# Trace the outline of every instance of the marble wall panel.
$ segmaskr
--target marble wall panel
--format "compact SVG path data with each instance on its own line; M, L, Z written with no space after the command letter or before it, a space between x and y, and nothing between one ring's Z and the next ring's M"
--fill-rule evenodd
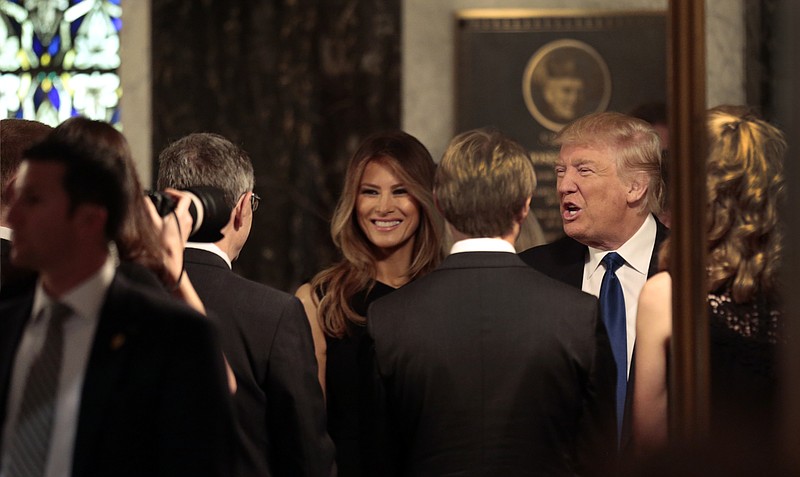
M243 147L252 157L256 175L256 192L264 199L257 213L250 238L234 268L249 278L289 291L337 258L329 236L329 219L337 200L346 163L363 137L374 131L400 127L400 0L268 0L155 0L152 7L153 79L153 139L154 155L171 141L191 132L204 131L220 133Z

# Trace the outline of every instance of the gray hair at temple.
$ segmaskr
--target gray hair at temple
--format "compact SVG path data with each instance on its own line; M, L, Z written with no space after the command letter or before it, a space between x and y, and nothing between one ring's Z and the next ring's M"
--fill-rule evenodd
M221 135L210 133L192 133L177 140L164 149L159 156L159 166L157 186L160 190L168 187L183 189L195 186L208 186L217 188L223 191L226 204L231 207L235 207L240 196L254 189L254 173L252 163L246 152Z

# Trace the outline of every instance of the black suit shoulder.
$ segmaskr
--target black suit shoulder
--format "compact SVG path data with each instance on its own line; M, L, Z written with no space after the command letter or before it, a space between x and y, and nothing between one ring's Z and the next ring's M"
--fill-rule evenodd
M551 243L531 248L518 254L523 261L532 267L553 278L572 286L581 287L583 270L582 270L586 257L588 247L569 237L565 236ZM669 229L656 219L656 235L648 271L648 278L658 271L658 253L661 246L669 234Z
M34 271L18 268L12 264L10 258L12 243L8 240L4 239L0 239L0 300L12 297L16 295L24 294L27 288L35 284L37 275Z
M213 477L227 475L233 463L233 423L229 394L225 382L220 350L212 324L184 305L166 296L133 284L118 272L107 290L100 312L83 382L74 447L72 475L79 477L110 475L125 477L144 475L204 476ZM3 408L8 394L10 373L24 327L30 316L35 287L31 287L23 296L0 302L0 358Z
M484 301L509 303L511 296L503 301L502 296L523 290L527 293L513 295L514 302L533 312L544 309L555 311L546 317L553 320L557 328L581 326L588 320L593 324L597 316L597 298L527 265L518 255L492 252L471 252L450 255L439 268L373 303L370 308L367 324L370 333L381 333L378 329L385 325L394 334L398 318L407 323L409 318L399 316L418 307L441 307L441 314L448 314L447 299L454 296L461 296L465 285L474 286L482 281L486 286L477 286L474 291L477 296L464 296L459 300L468 300L485 294ZM567 315L571 320L560 320ZM494 282L488 279L494 276ZM536 293L528 292L536 289Z
M328 475L333 464L334 450L326 431L324 401L319 383L311 329L300 301L293 295L247 279L234 273L220 256L207 251L188 249L184 252L186 270L198 294L208 310L216 316L221 332L223 349L239 385L234 401L238 416L243 454L242 476L273 475Z
M119 271L110 287L100 316L129 317L140 323L144 327L148 328L152 325L162 329L181 328L185 326L195 327L213 330L213 325L202 315L184 303L165 293L163 287L152 285L148 282L137 282L138 278L130 278L125 272Z
M562 237L554 242L534 247L519 253L518 255L525 263L538 270L548 270L559 267L579 261L583 262L587 247L580 243L569 237Z
M580 288L582 279L583 268L587 250L586 246L569 237L564 237L554 242L529 249L520 253L519 257L530 266L550 277L574 287Z
M520 469L538 469L542 474L563 475L576 472L598 452L605 460L613 448L613 359L594 297L531 268L514 254L490 252L472 252L450 255L435 271L374 302L369 310L367 323L374 366L371 382L374 405L372 423L376 458L370 464L378 473L396 467L409 474L441 475L476 468L504 475L520 475ZM437 459L424 459L421 455L438 455ZM509 429L513 429L514 440L509 440ZM477 455L493 457L479 460Z
M246 362L242 361L243 366L251 366L256 380L262 383L268 371L266 364L269 360L276 334L280 334L287 329L293 329L311 339L310 329L301 304L294 296L266 285L249 280L233 272L221 258L210 252L187 249L185 253L186 260L185 265L187 273L203 303L219 322L222 335L225 352L233 357L242 353L241 347L245 346Z

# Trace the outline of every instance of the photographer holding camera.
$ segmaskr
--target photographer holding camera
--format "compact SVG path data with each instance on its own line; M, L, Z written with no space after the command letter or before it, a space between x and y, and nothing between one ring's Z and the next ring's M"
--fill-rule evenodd
M0 395L1 411L0 474L26 475L121 476L159 475L225 477L234 463L234 423L216 329L206 318L166 294L150 270L167 274L163 245L147 212L125 138L108 123L77 117L65 121L25 153L16 179L8 219L13 231L12 263L37 272L36 281L17 296L0 301ZM167 220L162 232L170 236L175 231L170 222L183 216L189 199L180 199L174 217ZM191 284L187 281L182 285L187 293Z
M219 319L223 350L236 376L238 390L233 397L240 430L240 463L237 476L281 475L329 476L333 468L334 447L326 431L324 400L317 378L317 368L310 328L301 303L291 295L241 277L232 271L231 264L238 256L248 238L259 199L253 192L254 178L252 163L245 152L222 136L209 133L197 133L183 137L166 148L159 156L158 187L190 190L203 204L204 223L211 214L205 204L218 204L209 191L216 189L222 192L224 205L214 209L229 211L219 239L215 241L198 242L193 236L187 244L184 254L186 270L206 307Z

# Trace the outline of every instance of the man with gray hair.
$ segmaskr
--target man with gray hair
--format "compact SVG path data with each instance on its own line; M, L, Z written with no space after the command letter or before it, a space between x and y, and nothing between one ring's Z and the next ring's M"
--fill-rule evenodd
M249 156L241 149L222 136L209 133L196 133L183 137L163 150L159 157L158 187L182 189L201 186L213 187L222 191L227 205L232 209L228 222L221 230L223 238L214 243L188 243L184 254L186 270L205 306L219 320L223 349L237 380L237 390L233 398L239 423L241 464L236 475L252 477L273 475L328 476L332 471L335 450L326 430L324 399L317 377L317 368L310 328L301 303L291 295L240 277L231 270L231 262L237 258L249 235L259 199L254 192L254 172Z
M493 130L471 130L453 138L436 172L435 196L456 241L441 267L372 304L366 321L373 342L375 408L371 410L375 449L371 456L372 475L603 475L614 451L613 428L614 363L595 298L551 279L527 266L515 253L514 243L529 209L536 180L530 158L522 146Z
M631 370L635 336L638 296L645 282L657 269L657 250L667 235L667 229L655 217L661 210L664 188L661 172L661 148L659 134L645 121L615 112L603 112L584 116L565 126L554 138L554 144L561 147L555 167L563 228L567 236L557 241L522 252L519 256L529 265L551 277L599 297L602 315L607 327L617 367L617 427L620 450L626 452L631 436L630 416L631 396L626 389L633 389L626 376L634 376Z

